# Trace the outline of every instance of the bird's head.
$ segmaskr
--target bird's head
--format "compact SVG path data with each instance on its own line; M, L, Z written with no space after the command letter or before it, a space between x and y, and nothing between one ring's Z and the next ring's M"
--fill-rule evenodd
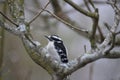
M62 39L57 35L51 35L49 36L45 36L49 41L58 42L62 42Z

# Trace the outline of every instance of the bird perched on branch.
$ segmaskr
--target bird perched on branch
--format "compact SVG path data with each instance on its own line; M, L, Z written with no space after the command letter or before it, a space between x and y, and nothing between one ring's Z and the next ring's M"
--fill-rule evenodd
M50 53L51 58L58 61L62 63L68 63L68 61L66 49L61 38L59 36L55 35L50 35L52 36L44 36L48 39L48 43L46 47L47 51Z

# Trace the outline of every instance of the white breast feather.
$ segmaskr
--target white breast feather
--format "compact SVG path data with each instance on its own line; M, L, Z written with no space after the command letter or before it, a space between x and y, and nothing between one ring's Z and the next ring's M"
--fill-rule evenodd
M47 48L48 51L52 59L56 60L60 62L61 61L59 56L53 45L54 45L54 42L49 42L46 48Z

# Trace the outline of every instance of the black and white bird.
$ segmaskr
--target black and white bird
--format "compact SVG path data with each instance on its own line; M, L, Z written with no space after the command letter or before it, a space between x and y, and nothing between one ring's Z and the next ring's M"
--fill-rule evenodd
M59 36L55 35L50 35L52 36L44 36L48 39L48 43L46 47L47 50L50 54L51 58L53 58L53 59L63 63L68 63L68 61L66 49L61 38Z

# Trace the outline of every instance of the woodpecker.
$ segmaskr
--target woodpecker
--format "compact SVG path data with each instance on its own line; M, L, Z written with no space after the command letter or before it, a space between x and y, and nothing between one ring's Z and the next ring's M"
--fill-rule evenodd
M68 61L66 49L61 38L57 35L52 35L50 36L44 36L48 39L48 43L46 47L47 50L50 54L51 58L58 61L62 63L68 63Z

